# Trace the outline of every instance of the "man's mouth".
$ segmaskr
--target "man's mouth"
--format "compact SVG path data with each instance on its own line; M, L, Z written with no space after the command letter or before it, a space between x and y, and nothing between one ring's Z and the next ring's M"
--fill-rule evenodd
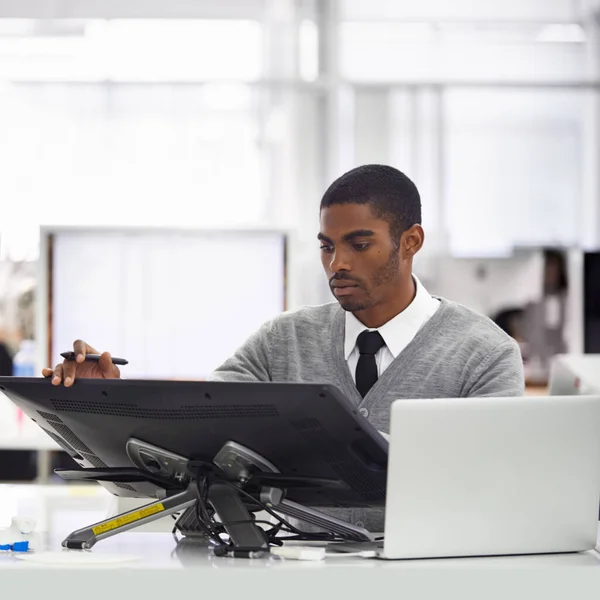
M356 284L348 282L334 282L331 287L335 296L344 296L353 294L358 287Z

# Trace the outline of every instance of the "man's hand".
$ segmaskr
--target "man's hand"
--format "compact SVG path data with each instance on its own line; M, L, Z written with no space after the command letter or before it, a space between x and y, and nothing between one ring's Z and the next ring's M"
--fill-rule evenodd
M85 361L86 354L100 354L99 352L82 340L76 340L73 345L75 360L65 360L54 368L45 368L41 370L44 377L51 377L52 385L59 385L64 381L65 387L70 387L74 382L76 378L102 378L111 379L120 377L120 370L112 363L111 356L108 352L102 353L99 361Z

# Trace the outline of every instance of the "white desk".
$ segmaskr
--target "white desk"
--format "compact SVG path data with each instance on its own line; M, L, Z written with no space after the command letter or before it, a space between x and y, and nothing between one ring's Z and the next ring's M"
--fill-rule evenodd
M3 597L80 599L111 598L162 598L193 595L200 598L265 599L278 595L285 599L317 600L330 597L340 600L387 598L420 599L458 598L462 600L529 599L592 599L600 596L600 555L594 551L582 554L543 556L405 561L381 561L370 559L342 558L328 559L324 562L294 562L271 558L251 560L214 558L204 547L176 543L169 534L127 532L100 542L93 548L92 553L135 555L138 560L115 567L42 567L19 561L11 555L0 556L0 587ZM0 525L5 526L13 515L31 516L38 519L48 532L43 543L45 549L60 550L60 542L71 530L104 518L111 497L98 487L46 486L0 486Z
M63 450L50 436L45 433L34 423L30 421L29 417L24 416L22 425L20 431L17 425L16 416L16 408L10 400L0 391L0 450L25 450L40 451Z
M62 450L62 448L47 435L40 430L40 435L12 435L5 437L0 437L0 450L19 450L42 451Z

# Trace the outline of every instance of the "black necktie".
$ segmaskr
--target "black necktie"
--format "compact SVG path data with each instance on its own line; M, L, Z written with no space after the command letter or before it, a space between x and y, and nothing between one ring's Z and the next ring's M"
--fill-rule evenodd
M363 398L378 379L378 374L375 354L386 344L378 331L364 331L357 337L357 343L360 354L356 370L356 386Z

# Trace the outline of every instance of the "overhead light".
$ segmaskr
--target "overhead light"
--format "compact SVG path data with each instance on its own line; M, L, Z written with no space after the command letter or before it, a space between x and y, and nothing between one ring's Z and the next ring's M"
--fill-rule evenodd
M536 41L541 42L570 43L578 43L585 42L587 39L584 29L580 25L572 23L574 24L550 24L546 25L541 29L536 38Z

